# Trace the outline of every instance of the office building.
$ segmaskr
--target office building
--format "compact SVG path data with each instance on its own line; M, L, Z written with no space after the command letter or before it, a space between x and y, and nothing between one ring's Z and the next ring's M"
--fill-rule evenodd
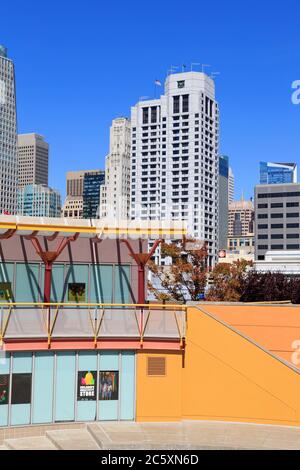
M73 171L67 172L66 185L66 190L67 194L62 209L62 216L68 218L83 218L83 200L84 180L85 174L93 175L94 174L98 176L99 170L80 170L78 171ZM98 193L96 187L96 195L93 199L92 194L86 195L87 198L92 197L94 203L88 203L93 205L93 207L97 206L95 211L97 212L99 204L99 199L96 204L95 199ZM86 214L92 212L89 210L87 210L87 202L86 204ZM85 190L88 192L88 189Z
M16 107L15 81L14 64L8 57L6 48L0 45L0 213L4 213L15 214L17 209L17 179L18 175L17 152L17 130Z
M27 185L22 188L19 188L18 193L18 215L39 217L37 216L46 217L61 217L61 196L58 191L45 185Z
M246 201L242 196L241 200L233 202L229 204L228 219L228 237L243 237L248 236L254 232L254 206L252 200Z
M96 171L88 172L84 172L83 185L83 219L92 218L99 218L100 195L100 190L101 186L105 183L105 172L101 170Z
M264 162L260 162L260 184L276 184L297 183L297 165L294 163L282 163Z
M62 217L69 218L82 219L83 217L83 197L81 196L67 196L65 200L64 204L62 208Z
M104 217L108 217L116 219L125 219L129 218L130 208L130 156L131 132L130 121L126 118L118 118L113 120L110 130L110 148L109 153L106 158L105 173L105 184L101 186L100 199L101 199L100 214L100 218Z
M300 250L299 240L300 234L299 228L300 220L299 214L300 192L300 184L294 183L288 184L275 184L257 185L255 189L255 256L256 260L264 260L266 253L270 251L295 250Z
M18 184L19 188L29 185L35 184L40 185L48 185L49 146L47 142L45 142L44 137L35 133L28 134L18 134Z
M219 139L219 116L218 105L215 99L215 85L213 80L204 73L196 72L171 73L166 79L164 95L157 99L138 102L132 109L131 114L132 135L131 156L131 217L137 219L153 220L160 219L182 220L187 222L189 235L207 243L209 252L208 263L211 267L215 263L217 256L219 231L218 226L218 187L219 165L218 151Z
M219 159L219 249L222 250L227 248L228 226L228 211L229 189L229 160L227 156L220 156Z
M228 203L230 203L234 201L234 175L231 167L229 167L228 182Z

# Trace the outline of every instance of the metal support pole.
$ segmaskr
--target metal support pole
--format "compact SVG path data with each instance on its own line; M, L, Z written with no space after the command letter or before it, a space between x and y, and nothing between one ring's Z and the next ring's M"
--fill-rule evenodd
M52 262L48 262L46 263L45 264L45 268L44 287L44 302L46 303L50 303L51 301L51 290L52 270Z

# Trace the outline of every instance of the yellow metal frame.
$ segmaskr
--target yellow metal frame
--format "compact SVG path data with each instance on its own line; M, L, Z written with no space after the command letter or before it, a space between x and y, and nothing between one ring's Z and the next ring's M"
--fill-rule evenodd
M4 322L4 327L2 331L0 328L0 346L2 346L12 312L14 307L41 307L42 313L44 312L47 316L47 319L45 323L47 338L48 349L51 349L51 342L54 329L58 316L61 307L72 307L87 308L89 313L89 317L91 325L95 348L98 346L98 339L106 310L117 308L133 308L140 338L141 347L143 346L144 338L147 326L151 315L151 311L158 310L173 310L181 346L183 345L184 335L178 321L177 312L180 311L184 312L185 316L185 324L187 317L187 305L167 304L130 304L92 303L70 303L62 302L54 303L32 302L0 302L0 308L3 307L8 309L7 317ZM91 316L91 310L92 308L100 310L100 317L96 316L94 320ZM140 309L140 313L141 317L140 322L137 316L137 309ZM51 320L52 306L55 311L52 323ZM144 313L148 313L145 319Z

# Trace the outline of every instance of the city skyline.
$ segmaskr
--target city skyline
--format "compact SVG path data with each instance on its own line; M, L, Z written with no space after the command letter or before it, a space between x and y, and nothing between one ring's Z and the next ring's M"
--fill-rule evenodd
M213 9L215 37L211 38L209 24L201 23L201 36L197 17L201 7L192 1L186 13L168 9L169 2L162 6L159 17L150 12L147 20L136 25L137 14L132 12L125 30L121 20L124 6L120 3L114 17L109 6L100 7L92 1L93 15L63 6L59 17L50 11L43 19L43 27L37 26L44 9L33 8L36 2L32 1L27 8L33 13L24 24L24 5L16 1L4 6L4 15L8 19L2 28L0 42L7 47L16 67L19 133L38 132L51 144L50 181L65 196L64 184L66 172L87 167L104 168L104 160L109 148L107 131L111 120L119 116L130 116L130 107L136 104L142 95L148 94L150 99L154 97L154 80L158 79L163 82L171 64L189 69L191 62L202 62L213 66L204 69L207 73L220 72L220 76L216 75L216 90L221 112L221 140L220 153L228 155L236 178L236 199L244 189L246 199L253 196L253 189L259 178L259 161L299 161L300 144L297 135L300 107L291 103L291 83L298 78L298 65L292 52L297 46L297 13L299 7L295 2L293 10L273 5L271 17L268 6L260 5L260 19L256 18L253 3L250 10L239 8L236 2L230 6L216 2ZM167 13L172 21L163 47L158 52L159 37L146 38L156 17L158 30L162 29ZM137 43L135 48L126 47L121 40L125 32L131 42L143 32L144 46ZM94 73L88 75L85 67L78 67L79 57L84 57ZM11 17L21 36L26 31L22 42L12 34ZM110 29L110 51L103 50L104 37ZM249 38L254 27L259 50L253 47ZM183 33L180 43L173 46L179 24ZM206 16L212 15L212 7L205 5L200 14ZM78 25L82 26L85 41L77 41ZM288 25L278 34L278 24L283 21ZM69 24L65 30L66 14L71 15ZM201 65L193 64L194 70L201 70ZM183 20L189 16L188 28ZM156 93L160 96L161 88L157 87ZM234 9L234 21L230 16ZM32 21L36 27L29 28ZM56 36L51 35L55 28Z

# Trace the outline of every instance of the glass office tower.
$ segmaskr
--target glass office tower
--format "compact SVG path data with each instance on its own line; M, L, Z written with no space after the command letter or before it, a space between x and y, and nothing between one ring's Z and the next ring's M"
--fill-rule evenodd
M17 131L16 108L15 81L14 64L7 56L7 51L5 47L0 45L0 213L11 214L15 214L17 207L17 180L18 176L17 155Z
M264 162L260 162L260 184L276 184L297 183L297 165L294 163L282 163Z
M87 172L84 174L83 187L83 218L99 218L100 191L100 187L105 183L105 172L101 170L97 172Z

